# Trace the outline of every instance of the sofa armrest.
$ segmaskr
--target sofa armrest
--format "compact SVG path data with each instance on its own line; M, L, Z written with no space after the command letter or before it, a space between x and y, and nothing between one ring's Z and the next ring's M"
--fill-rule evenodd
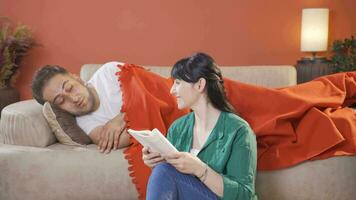
M7 106L3 109L1 114L0 129L0 143L18 145L40 147L45 147L52 144L56 142L56 139L49 126L42 113L42 105L38 104L34 99L31 100L21 101Z

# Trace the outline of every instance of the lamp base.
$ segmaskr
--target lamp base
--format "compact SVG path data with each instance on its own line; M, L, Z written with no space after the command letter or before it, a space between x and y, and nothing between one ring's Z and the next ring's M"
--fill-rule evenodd
M312 56L300 58L302 59L297 62L304 63L311 63L309 62L318 63L323 63L329 61L325 58L327 57L321 56L316 56L316 52L312 52Z
M329 61L325 58L327 57L322 57L316 56L318 57L304 57L297 61L303 63L308 63L312 62L317 63L323 63Z

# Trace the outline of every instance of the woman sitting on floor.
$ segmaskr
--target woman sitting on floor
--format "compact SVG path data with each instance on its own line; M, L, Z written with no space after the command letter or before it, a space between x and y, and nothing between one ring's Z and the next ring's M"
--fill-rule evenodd
M255 192L255 181L257 156L256 137L247 122L235 114L234 109L228 101L226 96L221 73L211 57L203 53L198 53L190 57L182 59L175 64L170 75L175 79L170 93L176 97L179 109L191 108L192 112L176 120L169 129L167 139L181 152L169 155L161 155L152 152L147 148L143 148L143 159L145 164L153 169L147 188L147 199L151 200L166 199L252 199L257 199Z

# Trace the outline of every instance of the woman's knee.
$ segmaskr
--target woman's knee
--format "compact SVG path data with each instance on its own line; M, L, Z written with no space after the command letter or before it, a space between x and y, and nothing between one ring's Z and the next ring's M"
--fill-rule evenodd
M151 175L149 179L147 190L147 199L155 199L153 200L161 199L175 199L177 192L176 184L174 180L175 180L172 174L172 171L176 169L169 164L165 163L160 163L153 168Z
M176 173L176 169L171 165L167 163L161 163L157 165L153 168L151 176L154 175L163 176L161 177L167 178L167 176L171 176Z

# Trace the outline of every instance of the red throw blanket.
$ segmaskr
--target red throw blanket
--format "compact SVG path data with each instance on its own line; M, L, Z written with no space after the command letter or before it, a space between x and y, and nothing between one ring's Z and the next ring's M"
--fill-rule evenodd
M257 136L258 148L258 170L270 170L288 167L312 159L324 159L332 156L356 154L356 112L347 106L351 105L356 103L356 72L349 73L341 73L323 77L307 83L280 89L270 89L225 79L225 86L229 101L235 108L240 116L248 121ZM125 112L128 126L133 129L150 129L157 128L165 135L171 123L179 117L189 112L189 110L178 110L175 98L170 95L169 91L173 83L171 79L164 78L135 65L125 64L118 73L123 94L123 104L121 112ZM147 181L151 170L143 164L142 160L141 145L132 138L133 144L124 152L129 163L130 175L139 193L139 199L145 198Z

